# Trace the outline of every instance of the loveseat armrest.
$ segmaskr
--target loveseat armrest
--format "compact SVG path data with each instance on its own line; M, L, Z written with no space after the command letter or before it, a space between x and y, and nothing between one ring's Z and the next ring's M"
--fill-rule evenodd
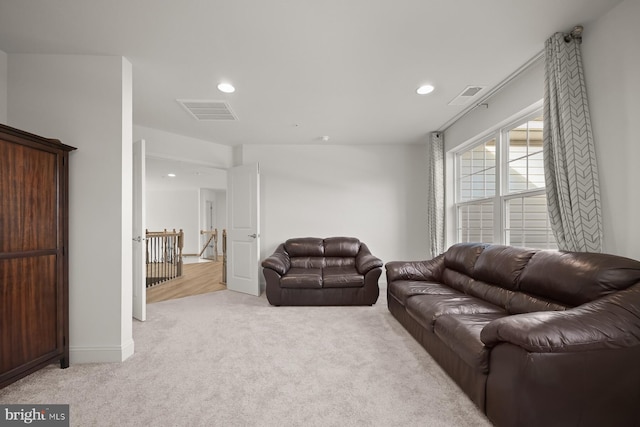
M437 281L441 281L442 272L444 268L444 253L430 260L422 261L395 261L389 262L385 265L387 280L387 284L397 280Z
M290 258L288 254L284 248L284 244L280 244L274 252L274 253L265 259L262 263L262 267L270 269L275 271L281 276L285 274L290 269L291 265Z
M382 260L373 255L370 251L366 244L361 243L360 249L356 257L355 261L357 270L360 274L364 275L375 268L378 268L383 266Z
M556 353L575 352L633 347L640 345L640 283L627 289L565 311L555 311L535 312L509 316L492 321L484 327L481 333L481 340L487 346L492 347L502 342L510 343L531 352L540 353Z

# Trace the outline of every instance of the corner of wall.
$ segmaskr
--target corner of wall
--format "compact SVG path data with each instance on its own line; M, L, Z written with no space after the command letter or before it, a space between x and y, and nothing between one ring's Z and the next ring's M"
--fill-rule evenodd
M244 158L244 147L245 146L241 145L240 146L236 146L232 148L232 166L238 166L243 164Z

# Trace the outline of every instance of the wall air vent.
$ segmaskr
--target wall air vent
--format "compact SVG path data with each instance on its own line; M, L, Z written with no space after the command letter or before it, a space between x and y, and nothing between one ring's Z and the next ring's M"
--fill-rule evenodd
M458 96L447 104L451 106L456 106L465 105L472 101L473 99L477 99L478 95L487 87L485 86L467 86Z
M202 121L238 121L237 117L231 109L228 103L224 101L208 100L191 100L179 99L176 101L197 120Z

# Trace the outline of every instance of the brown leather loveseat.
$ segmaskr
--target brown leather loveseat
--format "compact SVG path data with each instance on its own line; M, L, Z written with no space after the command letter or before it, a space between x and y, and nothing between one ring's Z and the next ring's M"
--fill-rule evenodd
M266 281L266 296L271 305L311 305L374 305L379 295L378 280L381 274L383 264L381 260L371 254L367 246L356 238L350 237L342 237L320 238L307 237L290 239L278 246L274 253L262 262L263 271Z
M545 251L487 244L456 244L438 257L428 261L386 263L388 307L393 316L410 332L496 426L640 426L640 262L626 258L604 254Z

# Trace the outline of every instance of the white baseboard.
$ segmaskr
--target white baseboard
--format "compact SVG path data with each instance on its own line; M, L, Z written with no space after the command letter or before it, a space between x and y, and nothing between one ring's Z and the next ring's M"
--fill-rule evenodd
M78 347L70 346L70 364L97 363L115 363L122 362L134 354L134 340L128 340L130 341L120 346L106 346L84 347Z

